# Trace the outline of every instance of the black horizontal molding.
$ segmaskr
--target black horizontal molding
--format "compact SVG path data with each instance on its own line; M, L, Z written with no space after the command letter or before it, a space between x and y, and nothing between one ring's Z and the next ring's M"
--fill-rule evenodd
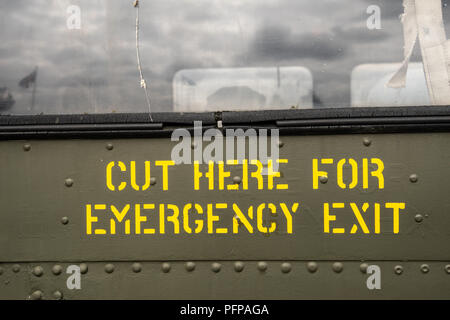
M256 111L232 112L223 112L221 117L224 123L254 123L293 120L331 119L350 119L357 118L361 119L390 118L402 118L427 117L425 118L433 117L450 116L450 106L415 106L411 107L381 107L359 108L333 108L301 109L278 110Z
M178 128L186 128L192 133L195 121L201 121L203 130L212 128L229 129L279 129L280 135L335 134L363 133L440 132L450 132L450 107L444 106L423 106L421 107L341 108L297 110L276 110L244 112L168 113L152 113L152 122L148 114L121 114L33 115L0 115L0 139L34 139L97 138L125 138L170 137L173 131Z
M393 124L441 124L450 123L450 116L432 116L428 117L420 116L415 116L413 117L409 116L407 117L387 117L365 118L342 118L320 119L296 120L292 120L276 121L277 126L282 127L291 127L320 126L352 125L372 125Z
M119 131L126 130L124 131L137 130L159 130L163 128L163 123L154 123L142 124L130 123L128 124L70 124L60 125L62 124L54 125L18 125L4 126L0 127L0 132L33 132L44 131L48 132L79 131Z
M197 121L202 121L203 124L210 125L216 123L216 113L182 113L168 112L166 113L152 113L151 118L148 113L121 113L99 114L74 114L52 115L0 115L0 127L7 126L17 126L22 125L26 126L35 125L63 125L88 124L92 125L107 124L162 124L185 125L190 125Z

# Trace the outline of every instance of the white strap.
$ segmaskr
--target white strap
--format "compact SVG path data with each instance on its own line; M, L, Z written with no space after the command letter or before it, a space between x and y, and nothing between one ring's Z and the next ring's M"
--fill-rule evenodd
M393 88L405 87L408 65L417 37L419 38L423 61L424 70L426 78L431 103L435 105L441 105L450 104L450 45L446 38L442 12L442 4L441 0L404 0L403 3L405 10L402 20L404 31L405 46L404 51L405 58L400 68L386 86Z

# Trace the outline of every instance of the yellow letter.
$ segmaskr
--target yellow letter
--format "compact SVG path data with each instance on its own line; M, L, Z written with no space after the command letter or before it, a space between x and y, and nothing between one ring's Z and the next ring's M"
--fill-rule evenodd
M269 230L268 228L263 226L263 210L264 210L266 206L263 202L263 204L259 205L257 209L257 224L258 230L262 233L272 233L276 228L276 223L272 221ZM277 213L276 212L276 206L269 202L268 207L271 211L272 215Z
M375 215L374 219L375 221L375 225L374 230L375 228L375 233L378 234L380 233L380 204L376 203L374 204L375 208Z
M93 234L92 233L92 223L97 222L98 222L98 218L92 216L92 206L88 204L87 206L86 204L86 233L89 235Z
M350 189L352 189L356 187L358 183L358 166L357 162L353 159L349 159L349 164L351 165L352 169L352 181L349 186Z
M330 221L334 221L336 220L336 216L334 215L330 215L330 210L329 205L328 203L324 203L324 233L330 233ZM331 208L344 208L346 204L342 203L333 203ZM340 234L345 233L345 229L343 228L333 228L333 233L338 233Z
M368 234L369 233L370 233L368 228L356 204L355 203L351 203L350 205L358 221L358 222L362 229L364 233ZM356 224L354 224L352 228L350 233L352 234L356 233L356 232L358 228ZM369 205L368 203L364 203L362 209L364 213L366 212L369 207Z
M224 185L225 185L224 181L226 177L230 177L230 175L231 173L227 171L224 171L224 163L223 161L219 161L218 163L219 171L218 175L219 177L219 190L224 190Z
M230 190L239 190L239 184L235 183L233 184L227 185L227 189ZM239 163L239 161L238 160L234 160L230 159L231 160L227 160L227 165L238 165Z
M377 177L379 181L379 189L384 189L384 177L383 173L384 169L384 164L382 160L375 158L370 160L372 164L377 164L378 168L376 171L372 172L371 171L371 175L374 177Z
M208 204L207 208L208 224L208 233L210 234L214 233L213 223L217 221L219 221L219 217L214 215L213 214L213 208L212 204ZM225 203L217 203L214 208L221 209L225 209L227 208L227 204ZM229 231L225 228L217 228L216 233L221 234L225 234Z
M368 189L368 160L369 159L365 158L363 160L363 187L364 189Z
M386 203L386 208L390 208L393 209L393 230L394 234L398 234L399 232L399 218L400 210L406 209L405 208L405 203Z
M288 184L277 184L277 190L288 190ZM281 164L288 164L288 159L277 159L277 162Z
M183 225L184 229L188 234L192 234L192 230L189 226L189 211L192 207L192 204L188 204L184 206L183 211ZM195 232L196 233L200 233L203 228L203 220L195 220L195 222L197 226ZM203 214L203 210L201 206L199 204L195 204L195 210L196 208L198 214Z
M86 212L87 230L87 234L92 234L92 223L94 222L98 222L98 218L92 216L92 206L87 204L86 208ZM106 210L106 205L102 204L96 204L98 205L94 205L94 210ZM107 233L105 229L95 229L93 234L99 234L103 235Z
M243 170L242 185L242 189L244 190L248 190L248 161L247 159L243 159Z
M285 203L280 203L281 208L286 218L287 224L287 232L288 234L292 234L292 215L287 206ZM294 203L292 206L292 210L291 208L292 213L296 213L297 209L298 211L299 203Z
M328 177L328 173L324 171L319 171L318 168L318 159L313 159L313 189L318 189L318 186L319 178L323 176L324 177ZM321 164L333 164L333 159L321 159Z
M347 160L343 159L339 161L337 165L337 182L340 188L345 189L346 189L346 186L344 182L343 181L343 165L347 162L345 161Z
M169 217L167 217L167 221L172 222L174 226L174 234L179 234L180 232L179 219L178 221L179 214L179 210L178 206L172 204L168 204L167 207L169 209L173 211L173 215Z
M168 190L168 167L170 166L174 166L176 162L172 161L156 161L155 164L157 166L162 166L163 168L163 190L166 191Z
M251 164L257 166L257 171L251 173L251 177L256 178L258 182L258 189L261 190L263 189L263 178L261 174L261 173L263 169L262 163L258 160L251 160Z
M136 165L135 161L130 161L130 166L131 184L134 190L139 191L140 189L136 182ZM150 161L145 161L145 184L142 188L143 191L147 190L150 186Z
M147 217L145 216L141 216L140 213L140 205L136 203L135 208L135 224L136 234L141 234L141 223L147 221ZM143 204L143 209L146 210L151 210L155 209L155 205L153 204ZM143 230L145 235L146 234L155 234L155 229L151 228L147 228Z
M109 162L106 169L106 182L107 186L111 191L115 191L115 187L112 182L112 168L114 167L115 163L116 162ZM124 163L119 161L118 164L122 172L126 172L126 167ZM126 182L122 182L119 186L118 190L121 191L126 188Z
M111 208L113 214L120 224L123 220L131 207L128 203L121 212L118 211L116 207L112 205ZM110 219L110 230L111 234L116 234L116 225L114 219ZM125 221L125 234L130 234L130 221L129 219Z
M247 229L250 234L254 233L253 232L253 227L250 223L247 218L242 212L237 205L238 204L233 204L233 209L235 213L235 215L233 219L233 233L238 233L239 222L240 223L242 223ZM250 219L253 219L253 206L250 206L248 210L248 215Z

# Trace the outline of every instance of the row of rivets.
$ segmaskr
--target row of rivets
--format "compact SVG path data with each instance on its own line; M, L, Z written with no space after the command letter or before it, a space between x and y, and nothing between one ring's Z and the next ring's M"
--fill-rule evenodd
M311 273L315 273L318 269L318 264L315 262L307 262L307 270ZM344 269L342 262L335 262L332 266L333 271L340 274ZM40 266L36 266L32 269L32 273L37 277L41 277L44 273L44 269ZM234 262L234 270L237 272L242 272L246 266L243 262ZM281 263L281 271L284 273L289 273L292 269L292 265L289 263ZM268 269L268 264L265 262L257 262L257 268L259 271L264 272ZM59 275L62 273L63 269L61 265L54 265L51 272L55 275ZM142 263L134 263L132 266L132 271L139 274L142 270ZM185 269L190 272L194 271L196 267L195 262L187 262L185 265ZM212 263L211 270L216 273L220 272L222 267L221 263ZM171 263L163 263L161 269L165 274L171 271ZM113 273L115 269L114 264L105 264L105 272L109 273ZM423 264L419 267L422 273L427 273L431 270L428 264ZM394 268L394 272L398 275L402 275L404 268L400 265L396 265ZM83 262L80 266L80 271L82 274L86 274L88 270L88 266ZM365 274L369 265L363 262L360 266L360 271ZM18 273L20 270L20 265L16 264L12 266L13 273ZM444 267L445 271L450 275L450 264ZM4 269L0 267L0 275L4 274Z
M39 290L37 290L33 292L30 297L31 300L42 300L43 296L43 292ZM63 297L63 293L57 290L53 293L53 297L57 300L61 300Z

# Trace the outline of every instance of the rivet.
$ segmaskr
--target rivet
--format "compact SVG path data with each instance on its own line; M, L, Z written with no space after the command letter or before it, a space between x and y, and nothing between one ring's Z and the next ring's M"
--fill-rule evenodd
M54 265L52 268L52 273L55 275L60 275L62 272L62 266L60 265Z
M132 267L132 271L135 273L138 273L142 271L142 265L139 263L133 263Z
M112 273L114 272L114 268L115 268L113 264L106 264L105 267L105 272L108 273Z
M196 149L197 147L197 143L196 142L192 142L191 147L192 149Z
M106 145L106 149L110 151L114 149L114 147L112 143L107 143Z
M360 266L360 271L365 274L366 272L367 274L368 264L366 263L362 263Z
M235 262L234 266L234 270L237 272L241 272L243 271L245 266L243 262Z
M450 274L450 264L449 264L445 266L445 271L446 269L447 274Z
M190 272L194 271L196 266L194 262L187 262L185 266L186 270Z
M278 142L278 147L281 148L284 146L284 142L280 140Z
M328 177L326 176L321 176L320 175L319 180L322 184L326 184L328 181Z
M364 138L363 140L363 144L368 147L369 146L371 145L371 140L368 138Z
M236 184L240 184L242 181L241 177L237 176L236 175L233 179L233 182Z
M82 263L79 265L80 269L80 273L82 274L86 274L88 271L88 265L86 263Z
M339 273L343 271L343 264L339 262L335 262L335 264L334 262L332 268L334 272Z
M72 187L74 183L75 182L71 179L69 178L65 180L65 185L68 187Z
M418 177L417 174L411 174L409 178L412 183L416 183L418 181Z
M267 270L267 266L268 267L266 262L258 262L257 267L259 271L263 272Z
M13 265L12 269L14 273L16 273L20 272L20 265L16 264L14 265Z
M221 264L219 263L212 263L211 268L212 271L216 273L220 272L221 268Z
M64 217L61 219L61 223L64 225L66 225L70 222L69 221L68 217Z
M282 263L281 267L281 271L284 273L289 273L292 269L292 267L290 263Z
M151 177L150 182L151 185L155 185L156 183L156 178L155 177Z
M171 269L171 267L170 263L163 263L161 268L164 273L169 273ZM194 267L195 269L195 266ZM187 267L186 268L187 270Z
M415 214L415 221L419 223L423 221L423 216L421 214L417 214L416 216Z
M57 300L61 300L63 297L63 296L62 292L58 291L56 291L53 293L53 297Z
M27 152L31 150L31 145L30 144L26 144L23 146L23 150Z
M403 267L399 265L398 265L394 267L394 270L397 275L401 275L403 272Z
M307 268L310 273L314 273L318 270L318 266L316 262L308 262L307 264Z
M429 265L425 264L423 264L423 266L422 264L420 268L422 272L423 273L427 273L431 270L430 269Z
M42 267L41 266L37 266L33 268L32 273L37 277L41 277L43 275L44 271Z
M42 291L38 290L36 291L35 291L31 294L30 298L33 300L41 300L43 296L43 295Z

